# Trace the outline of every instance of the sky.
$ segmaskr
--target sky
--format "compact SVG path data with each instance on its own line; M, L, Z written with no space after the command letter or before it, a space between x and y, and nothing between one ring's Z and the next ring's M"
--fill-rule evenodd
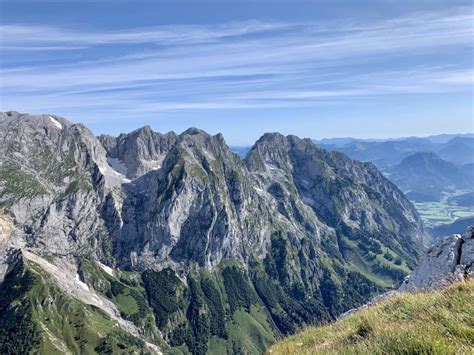
M34 114L55 114L85 124L97 134L105 133L115 135L148 125L161 132L174 131L179 133L192 126L214 133L222 132L229 145L250 145L265 132L278 132L317 139L332 137L382 138L447 133L474 132L474 7L471 1L437 0L270 1L265 0L165 1L0 1L0 111L12 110Z

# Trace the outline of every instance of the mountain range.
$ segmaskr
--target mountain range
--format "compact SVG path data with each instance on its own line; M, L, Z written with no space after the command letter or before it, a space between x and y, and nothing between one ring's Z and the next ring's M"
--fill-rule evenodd
M372 139L336 138L317 140L313 140L314 144L326 150L342 152L351 158L356 160L372 162L412 200L420 202L429 201L440 201L444 192L450 193L455 190L474 191L474 133L466 134L446 134L424 137L411 137L392 139ZM233 151L245 158L250 148L246 147L232 147Z
M393 182L402 190L411 201L422 203L440 203L448 209L470 207L466 202L474 191L474 134L446 134L422 138L412 137L395 139L379 140L345 138L325 139L318 141L314 141L316 145L329 150L343 152L353 159L372 162ZM432 215L433 212L420 210L426 215ZM462 213L469 214L468 210L464 209ZM458 229L454 232L460 233L463 229ZM453 223L453 227L459 225Z
M35 115L6 112L0 114L0 244L0 296L0 353L37 352L43 353L62 352L107 353L111 352L172 353L260 353L280 337L307 325L327 322L383 291L397 286L416 263L423 250L424 228L418 213L402 192L371 163L354 161L342 153L319 148L309 139L268 132L256 142L243 159L231 151L221 134L211 135L193 127L180 134L155 132L147 126L127 134L97 137L85 126L54 115Z
M463 135L444 135L432 136L424 138L413 137L387 140L367 140L345 139L327 139L313 142L323 148L343 152L353 159L364 161L370 161L377 165L379 168L384 169L401 163L403 159L412 154L420 152L434 152L441 158L459 165L474 164L474 134L465 134Z

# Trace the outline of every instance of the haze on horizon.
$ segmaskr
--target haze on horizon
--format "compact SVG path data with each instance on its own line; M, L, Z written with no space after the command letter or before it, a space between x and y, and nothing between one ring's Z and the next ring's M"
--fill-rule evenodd
M473 132L474 71L473 66L473 6L471 1L418 1L414 4L387 0L352 3L348 1L246 1L158 2L92 1L88 2L10 1L0 2L0 111L12 110L34 114L51 113L85 124L96 133L119 134L148 124L158 131L182 131L194 125L211 133L222 132L230 145L250 145L265 132L274 131L317 139L334 137L387 138Z

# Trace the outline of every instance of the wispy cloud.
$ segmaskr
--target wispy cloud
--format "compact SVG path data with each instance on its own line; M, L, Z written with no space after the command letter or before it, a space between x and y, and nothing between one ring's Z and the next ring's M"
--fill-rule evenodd
M447 59L441 65L435 61L426 66L421 58L433 53L440 57L453 50L468 50L472 55L472 14L461 9L447 13L420 14L360 25L348 22L315 23L239 22L216 25L192 25L162 26L114 31L68 29L24 24L0 25L1 54L3 58L0 74L1 109L19 108L35 111L74 108L152 112L180 110L192 110L297 107L315 105L325 102L381 95L444 92L472 90L473 70L469 61Z
M286 23L264 23L257 21L250 22L232 23L211 26L199 25L160 26L117 31L91 31L87 32L71 29L17 24L0 26L0 33L3 45L11 45L10 49L17 45L22 49L29 45L34 51L40 45L48 44L52 47L57 44L60 49L65 44L71 45L92 46L120 44L142 44L146 43L160 45L177 45L207 43L229 38L247 36L268 32L290 30L297 25Z

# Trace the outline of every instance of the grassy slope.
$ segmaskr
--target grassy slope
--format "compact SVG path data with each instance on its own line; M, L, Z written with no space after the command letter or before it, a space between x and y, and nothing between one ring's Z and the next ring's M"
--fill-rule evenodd
M33 262L27 262L16 265L14 271L9 274L0 288L0 295L9 299L2 303L0 318L0 353L5 354L30 353L49 354L79 353L84 354L105 354L110 353L133 354L145 354L149 353L143 342L120 329L114 320L101 310L70 297L64 293L50 281L49 275ZM12 341L12 333L18 338Z
M211 300L207 298L205 307L201 308L202 315L206 315L211 325L217 320L213 317L219 317L222 322L218 327L223 327L224 331L219 337L214 331L210 330L207 346L207 354L260 354L276 341L275 334L276 330L272 324L270 316L266 310L255 298L255 292L250 283L239 284L236 288L230 288L220 273L215 274L204 272L196 276L197 285L201 282L201 288L205 279L212 283L219 295L215 300L221 298L223 308L212 316L210 312ZM190 349L185 345L180 345L165 350L165 354L173 355L191 354ZM226 267L236 267L239 263L229 260L223 263ZM239 280L246 280L238 278L231 278L226 280L232 285ZM233 294L235 290L247 290L243 293ZM196 323L206 323L205 318ZM183 295L189 294L189 288ZM185 302L193 302L188 298ZM248 303L247 306L240 303ZM246 289L248 286L252 290Z
M80 269L88 286L92 288L114 303L124 319L129 320L142 330L145 337L152 342L155 342L160 345L164 344L155 325L155 321L152 315L151 310L147 302L146 294L141 284L140 274L136 273L115 270L113 275L110 275L106 272L96 263L90 260L84 259L80 259Z
M467 283L453 285L444 291L397 295L369 308L330 325L312 328L275 344L268 352L272 354L356 353L372 354L391 353L407 354L424 353L450 354L455 353L474 353L474 280Z
M29 294L30 299L37 306L33 308L33 320L40 327L42 339L39 350L42 354L64 353L68 350L78 353L107 353L111 352L131 353L148 353L142 341L137 339L121 330L117 324L106 314L98 308L84 304L62 293L58 288L48 281L48 276L43 270L30 262L29 267L37 276L37 281Z

